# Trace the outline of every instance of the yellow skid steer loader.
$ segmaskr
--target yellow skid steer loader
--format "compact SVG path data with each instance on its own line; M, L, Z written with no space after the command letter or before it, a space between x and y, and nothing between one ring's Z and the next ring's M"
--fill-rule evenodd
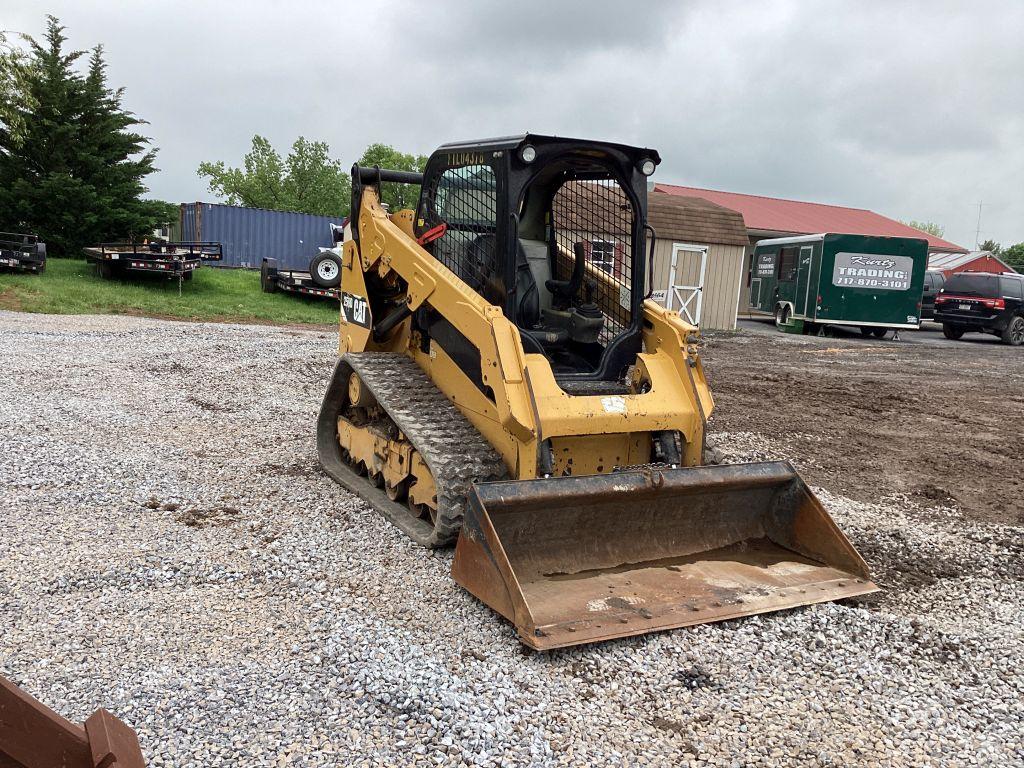
M318 424L318 452L327 473L375 507L418 543L435 548L457 542L452 572L458 583L515 624L522 642L536 649L548 649L782 609L874 591L865 563L787 462L704 467L705 428L714 404L697 351L697 330L649 299L655 232L647 225L647 181L661 159L655 151L609 143L526 135L442 146L430 157L423 174L354 166L351 234L342 247L340 358L323 402ZM382 183L420 184L417 210L387 211L379 199Z

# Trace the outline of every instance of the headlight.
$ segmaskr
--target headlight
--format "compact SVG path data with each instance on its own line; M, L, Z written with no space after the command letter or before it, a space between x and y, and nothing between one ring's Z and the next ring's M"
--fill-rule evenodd
M537 153L536 149L531 145L526 145L521 148L519 155L522 161L527 164L531 163L536 159Z
M640 165L640 170L643 175L648 176L652 175L656 169L656 163L651 159L649 158L642 161Z

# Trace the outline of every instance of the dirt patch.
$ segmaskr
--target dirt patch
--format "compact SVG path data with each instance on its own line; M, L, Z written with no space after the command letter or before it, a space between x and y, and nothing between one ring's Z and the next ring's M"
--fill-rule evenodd
M1020 438L1024 431L1024 350L996 345L966 344L946 348L917 344L866 345L858 340L787 338L768 333L710 336L702 357L717 404L712 425L714 430L763 434L781 447L809 482L858 500L872 502L893 494L906 494L925 506L955 506L971 519L1015 525L1024 523L1024 476Z
M189 373L189 369L179 362L175 360L170 360L165 362L155 363L146 366L147 372L163 375L168 374L185 374Z
M196 508L189 509L176 516L177 520L189 527L201 528L230 525L237 521L242 512L238 508L226 506L220 506L208 510Z
M679 670L672 676L685 687L691 689L716 688L720 687L719 683L715 680L709 672L699 665L690 668Z
M317 464L309 464L298 463L286 466L265 465L264 471L271 474L284 477L301 478L312 477L321 474Z
M142 505L151 510L176 511L181 507L177 502L162 502L154 496L152 496Z
M215 412L222 412L229 411L232 409L219 404L203 400L195 396L190 395L187 399L187 402L203 410Z
M8 288L0 291L0 309L5 310L22 312L25 311L22 298L16 290Z

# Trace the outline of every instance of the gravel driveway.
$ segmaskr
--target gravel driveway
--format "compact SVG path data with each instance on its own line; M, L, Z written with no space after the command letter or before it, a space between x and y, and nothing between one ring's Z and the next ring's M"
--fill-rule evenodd
M454 584L447 575L452 553L422 551L317 470L314 447L314 418L335 356L333 333L262 327L190 324L121 317L64 317L0 313L0 672L74 721L104 705L137 729L150 766L521 765L1024 765L1024 604L1019 527L969 522L954 508L922 507L916 499L871 506L820 490L833 515L893 591L877 603L833 604L545 654L524 655L510 627ZM895 579L901 558L924 551L946 565L941 578L910 584ZM755 432L726 435L730 459L756 458L779 450Z

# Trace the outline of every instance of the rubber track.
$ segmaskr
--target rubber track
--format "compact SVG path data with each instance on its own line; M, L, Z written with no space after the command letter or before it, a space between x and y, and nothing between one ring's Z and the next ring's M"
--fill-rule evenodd
M377 401L423 458L432 473L437 492L437 521L432 534L424 544L433 547L454 543L462 526L469 488L474 482L507 479L507 469L499 454L444 394L433 383L415 361L400 353L364 352L346 354L342 358L360 377Z

